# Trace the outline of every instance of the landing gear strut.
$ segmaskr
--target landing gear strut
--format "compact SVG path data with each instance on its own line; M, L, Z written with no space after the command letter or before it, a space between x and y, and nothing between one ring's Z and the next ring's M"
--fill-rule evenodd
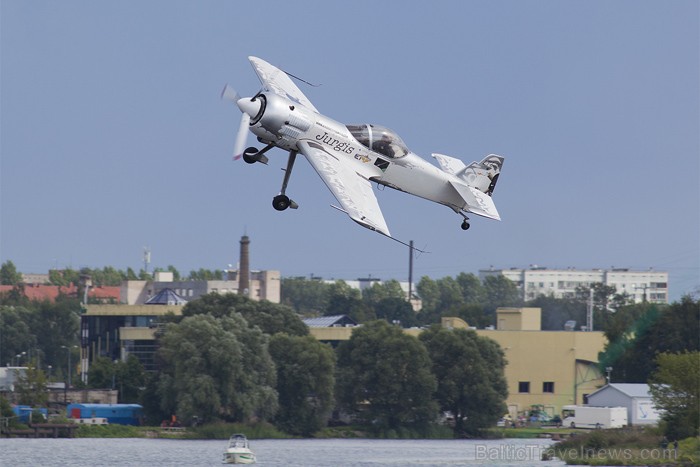
M269 163L268 162L268 158L263 154L275 146L270 144L260 150L254 147L249 147L244 151L243 156L243 160L247 163L252 164L258 162L265 164Z
M286 189L290 178L297 154L297 151L290 151L286 169L281 189L280 194L274 197L272 202L273 208L279 211L283 211L288 208L297 209L298 205L286 196Z

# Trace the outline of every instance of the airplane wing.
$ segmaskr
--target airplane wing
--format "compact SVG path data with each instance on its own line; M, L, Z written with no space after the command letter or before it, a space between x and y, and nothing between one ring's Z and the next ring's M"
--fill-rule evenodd
M322 146L310 141L299 141L298 147L316 171L341 205L341 210L345 212L357 223L369 229L391 237L387 226L369 180L358 173L348 164L323 150Z
M319 114L319 112L302 92L294 83L286 73L265 61L257 57L249 56L249 60L263 85L263 89L289 99Z

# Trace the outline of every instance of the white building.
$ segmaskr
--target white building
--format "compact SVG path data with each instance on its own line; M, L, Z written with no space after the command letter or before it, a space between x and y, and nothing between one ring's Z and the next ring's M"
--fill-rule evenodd
M0 392L13 392L15 387L14 386L19 377L25 375L28 367L13 367L9 366L4 367L0 367Z
M482 280L489 276L504 276L515 283L524 300L532 300L541 295L559 298L573 298L576 293L576 288L580 286L587 287L595 283L602 283L608 286L614 286L618 294L626 294L635 302L668 303L668 273L655 271L632 271L626 268L579 270L573 268L565 269L550 269L542 267L534 266L529 269L512 268L508 269L496 269L480 270L479 275Z
M154 281L124 281L121 286L120 293L120 303L130 305L141 305L165 289L170 289L186 300L191 301L203 295L211 293L238 293L237 270L226 271L231 280L187 281L174 281L172 272L156 272ZM270 270L268 271L250 271L249 292L249 298L256 300L267 300L274 303L280 303L280 294L281 284L279 271Z
M628 412L628 423L631 425L641 425L658 424L660 415L653 403L648 384L617 383L619 384L609 384L588 395L587 400L587 405L598 407L626 407Z

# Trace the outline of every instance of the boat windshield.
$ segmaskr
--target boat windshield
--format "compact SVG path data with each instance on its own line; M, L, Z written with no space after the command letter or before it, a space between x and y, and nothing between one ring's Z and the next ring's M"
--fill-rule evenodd
M402 139L392 130L382 126L369 124L361 124L359 125L348 125L346 126L356 140L369 149L390 158L401 158L408 154L409 151Z

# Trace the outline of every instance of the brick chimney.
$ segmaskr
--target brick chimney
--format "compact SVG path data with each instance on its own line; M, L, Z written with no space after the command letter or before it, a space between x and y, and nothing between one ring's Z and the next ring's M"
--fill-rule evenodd
M248 297L250 293L250 273L249 250L250 241L248 235L241 236L240 245L240 264L238 274L238 294L243 295Z

